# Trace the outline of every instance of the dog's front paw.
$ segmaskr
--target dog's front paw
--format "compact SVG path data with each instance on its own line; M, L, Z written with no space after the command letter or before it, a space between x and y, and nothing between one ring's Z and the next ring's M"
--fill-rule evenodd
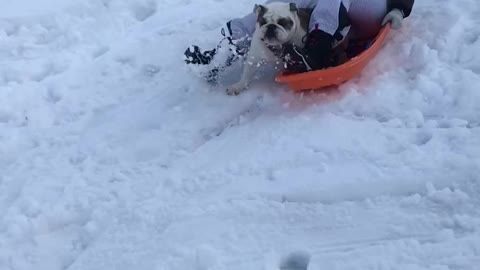
M226 91L227 95L233 96L237 96L238 95L247 89L247 87L243 85L241 85L235 84L237 85L233 85L227 88Z

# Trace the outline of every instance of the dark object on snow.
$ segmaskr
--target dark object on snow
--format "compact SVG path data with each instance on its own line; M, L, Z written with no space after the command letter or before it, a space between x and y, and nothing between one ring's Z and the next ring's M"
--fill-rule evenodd
M211 83L216 83L218 78L218 74L237 61L237 60L245 55L247 51L247 48L236 45L236 41L232 39L231 34L230 23L227 23L227 29L228 33L225 32L225 28L222 28L221 33L223 37L220 41L215 49L204 51L202 52L200 48L196 45L191 46L184 52L185 60L186 64L205 65L209 65L212 61L219 50L225 47L229 47L228 48L230 55L224 64L216 66L211 69L206 77L207 81Z
M198 46L194 45L193 45L185 51L185 61L187 64L208 65L211 61L216 53L216 49L211 50L209 51L201 52L200 48Z

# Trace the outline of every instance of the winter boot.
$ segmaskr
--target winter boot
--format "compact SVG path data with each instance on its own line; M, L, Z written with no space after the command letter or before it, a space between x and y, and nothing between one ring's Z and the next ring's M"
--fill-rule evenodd
M282 55L282 57L285 63L286 73L301 73L326 68L331 65L331 60L332 48L335 38L321 30L315 30L306 35L305 47L301 48L292 44L285 46Z

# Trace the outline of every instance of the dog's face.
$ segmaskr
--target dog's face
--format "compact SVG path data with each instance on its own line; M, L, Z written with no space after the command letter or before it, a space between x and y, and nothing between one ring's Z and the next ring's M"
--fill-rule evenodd
M266 5L255 5L255 11L257 15L257 31L260 31L261 38L267 46L280 46L288 42L292 37L296 29L296 25L298 21L298 10L295 4L291 3L273 3Z

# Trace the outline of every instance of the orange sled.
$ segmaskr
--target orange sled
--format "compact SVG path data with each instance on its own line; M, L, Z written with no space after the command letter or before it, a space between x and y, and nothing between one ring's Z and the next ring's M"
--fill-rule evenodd
M373 41L370 47L341 65L321 70L297 74L285 75L280 75L276 78L276 82L288 84L290 88L296 91L313 90L317 90L325 87L339 85L357 76L366 66L369 62L378 52L381 48L391 27L388 25L382 28L382 29Z

